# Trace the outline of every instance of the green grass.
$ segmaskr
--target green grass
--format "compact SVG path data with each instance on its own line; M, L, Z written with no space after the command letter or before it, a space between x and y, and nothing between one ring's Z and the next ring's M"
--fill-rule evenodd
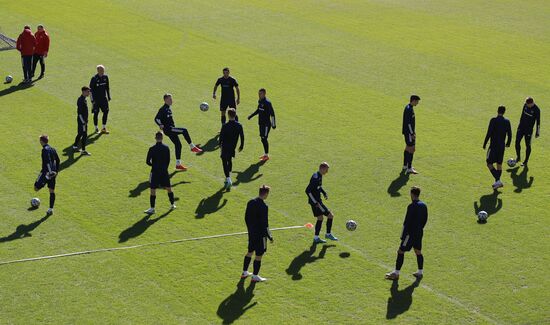
M319 162L326 159L333 166L324 183L331 197L327 204L336 214L335 232L342 240L324 251L309 252L312 233L304 229L279 231L264 260L262 274L271 280L248 291L236 287L247 239L239 236L0 266L0 323L105 324L149 323L153 324L242 322L247 323L381 323L389 318L398 323L549 323L549 284L545 271L549 263L550 173L544 164L550 153L545 116L550 100L550 23L550 5L544 1L231 1L66 1L25 3L0 0L0 29L14 38L24 24L44 23L53 39L45 79L24 90L0 85L0 125L4 133L0 140L0 237L7 237L44 216L48 192L39 192L43 205L38 211L26 211L40 162L37 135L46 132L61 155L74 139L76 102L80 86L87 84L97 64L105 64L112 83L111 135L102 136L88 147L93 155L73 161L58 177L56 213L23 238L0 242L0 261L242 231L244 206L263 182L272 186L270 223L273 228L313 222L303 189ZM266 87L278 116L278 128L270 134L272 159L255 173L256 180L242 182L229 193L218 193L224 181L217 150L197 157L184 150L183 159L191 170L173 176L178 209L155 222L145 223L141 211L148 207L146 152L156 129L152 120L165 91L173 92L176 123L188 127L195 143L207 143L219 129L217 106L210 98L213 84L224 66L230 66L242 89L241 115L254 111L257 88ZM496 204L481 147L487 124L499 104L506 104L511 122L516 127L524 97L533 95L543 113L542 137L535 140L529 173L512 179L511 172L504 172L505 187L498 197L502 204L483 227L475 223L475 201L492 211ZM421 186L430 212L424 243L426 277L411 295L412 276L404 276L390 304L391 285L382 275L393 267L409 187L414 184ZM417 109L418 146L414 162L420 173L396 191L388 189L401 169L403 142L400 132L402 109L413 91L423 98ZM254 172L257 157L262 153L256 121L244 121L247 144L234 163L234 170ZM20 77L20 63L16 51L0 52L0 74ZM417 264L411 254L405 259L404 274L413 272ZM358 230L350 234L344 227L346 218L358 220ZM157 198L159 217L168 207L164 192ZM197 108L201 101L210 101L212 109L205 114ZM519 190L532 176L533 186Z

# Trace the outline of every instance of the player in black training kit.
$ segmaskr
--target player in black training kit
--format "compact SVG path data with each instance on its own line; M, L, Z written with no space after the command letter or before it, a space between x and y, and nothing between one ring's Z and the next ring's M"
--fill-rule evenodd
M412 203L408 205L403 227L400 246L397 252L396 266L394 271L386 274L385 278L391 280L398 280L399 278L400 271L404 261L404 253L414 248L417 259L418 271L413 274L417 279L421 279L423 276L423 267L424 259L421 251L422 247L423 231L428 219L428 210L426 204L418 199L421 191L419 187L413 186L410 192Z
M162 132L157 132L155 136L156 144L149 148L146 160L147 165L151 166L150 181L150 208L144 211L147 214L155 214L156 188L163 188L167 190L169 199L171 205L171 209L175 209L176 207L173 193L170 182L170 177L168 172L168 168L170 161L170 151L167 145L162 143L163 137Z
M319 237L323 221L323 216L327 216L326 231L325 238L335 241L339 239L333 235L332 236L331 230L334 217L332 213L323 203L320 195L323 194L324 198L328 200L328 196L322 186L322 177L328 173L329 164L326 162L321 163L317 172L313 174L305 191L308 197L308 202L312 209L313 214L317 219L315 227L314 244L323 243L327 242Z
M72 147L73 150L79 150L78 143L81 142L81 154L90 156L90 153L86 151L87 132L88 114L88 107L86 99L90 94L90 88L85 86L81 88L81 95L77 101L77 135L75 139L74 143Z
M259 276L259 272L261 267L261 259L267 249L267 238L273 243L273 238L269 229L268 214L268 207L265 201L269 195L270 187L265 185L260 187L258 197L249 201L246 208L245 217L248 233L248 249L244 258L243 269L241 276L243 279L251 275L248 270L254 252L255 254L255 258L253 264L252 282L262 282L268 280Z
M271 103L266 97L266 90L262 88L259 91L259 97L258 106L257 110L248 117L249 120L256 115L258 115L259 132L264 149L264 154L260 158L261 161L265 161L269 160L269 149L268 136L271 128L276 129L275 113L273 107Z
M232 170L232 158L235 157L235 151L239 137L240 137L240 144L239 151L242 151L244 147L244 133L242 125L235 120L236 116L236 112L234 108L229 108L227 111L229 117L229 121L222 126L219 139L219 143L221 150L221 158L224 172L226 179L224 183L225 189L230 189L232 185L232 182L230 174Z
M486 149L487 141L491 140L489 148L487 152L486 160L488 168L495 179L495 182L492 186L494 190L504 186L500 178L502 174L502 164L505 150L505 146L509 147L512 140L512 134L510 121L503 116L506 110L504 106L498 106L498 115L490 120L488 130L483 145L483 149ZM494 165L496 162L496 170Z
M41 170L36 181L34 185L34 190L38 191L44 187L47 184L50 193L49 198L49 208L46 213L49 215L53 214L53 210L55 201L55 192L56 178L59 171L60 161L59 157L55 149L51 147L48 143L49 139L47 135L41 135L39 140L43 148L41 153L42 165Z
M528 97L523 107L519 125L517 131L515 143L515 147L517 156L516 160L519 164L521 157L521 141L524 136L525 138L526 150L526 154L525 159L522 164L522 166L527 166L530 157L531 151L531 141L534 127L536 122L536 131L535 136L537 139L540 135L540 110L531 97Z
M105 69L103 65L97 65L97 74L92 77L90 82L92 107L93 119L96 133L99 133L98 122L98 117L100 109L102 113L102 127L101 134L109 134L110 132L106 129L107 121L109 110L109 101L111 100L109 84L109 78L105 73Z
M188 168L181 164L181 153L182 145L178 135L182 134L189 145L192 152L199 153L203 151L203 150L193 144L190 136L186 128L179 128L175 127L171 106L173 102L172 94L166 94L163 96L164 104L159 110L155 118L155 122L160 128L170 139L175 144L176 162L176 169L184 171Z
M226 121L226 110L229 108L233 108L236 110L238 105L240 104L240 93L239 86L237 80L230 76L230 71L227 67L223 69L223 76L217 79L213 91L213 99L216 99L216 95L217 87L221 86L222 90L221 91L220 107L221 115L221 120L222 126ZM235 93L234 88L237 93L237 97L235 101ZM234 118L238 121L238 117Z
M415 130L415 116L414 107L417 106L420 100L420 97L416 95L410 95L410 103L406 105L403 115L402 134L404 135L406 146L404 150L404 164L403 169L406 174L418 174L418 172L414 169L412 165L413 157L415 150L416 133Z

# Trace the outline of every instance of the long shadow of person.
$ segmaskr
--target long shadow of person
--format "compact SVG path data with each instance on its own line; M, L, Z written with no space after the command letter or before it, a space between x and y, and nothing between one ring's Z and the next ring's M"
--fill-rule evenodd
M150 219L151 215L147 215L137 222L128 228L122 231L119 235L119 243L123 243L133 238L137 237L141 235L151 226L160 220L164 218L170 214L174 210L170 210L154 219Z
M129 190L129 194L128 197L135 197L133 198L140 196L142 192L148 189L150 184L149 180L148 180L138 183L134 189ZM179 181L181 182L173 183L171 185L172 187L176 187L177 185L184 184L188 184L192 182L183 181ZM169 175L170 179L178 173L177 171L174 171Z
M388 187L387 192L391 197L397 197L401 196L401 192L400 194L399 191L402 187L406 185L409 179L409 174L408 174L403 170L396 179L393 180Z
M223 320L222 324L231 324L241 317L244 313L253 307L258 303L256 302L250 304L254 295L255 283L251 282L245 291L244 285L245 279L242 279L238 282L236 291L223 300L220 304L217 311L217 315Z
M30 237L32 236L31 232L36 229L39 225L48 219L50 215L45 215L45 216L38 220L32 223L26 225L22 224L16 227L15 231L11 234L7 236L0 238L0 242L5 242L12 241L17 239L21 239L26 237Z
M223 199L223 203L222 200L224 192L224 188L220 188L217 192L210 196L201 200L198 205L195 211L195 218L200 219L204 218L206 215L214 213L218 211L224 207L227 203L228 199Z
M511 173L510 175L512 179L513 185L517 188L513 191L516 193L521 193L523 190L531 187L534 181L534 177L533 176L529 177L529 181L528 178L528 168L529 167L525 166L522 171L522 172L518 174L518 172L519 168L510 169L506 170Z
M474 210L477 215L481 211L486 211L489 216L495 214L502 208L503 204L502 199L497 197L502 193L496 190L491 194L484 195L480 197L479 202L474 202Z
M386 319L393 319L409 310L409 309L412 304L412 296L414 291L419 285L421 280L417 278L417 280L403 290L398 289L399 284L397 280L394 280L390 289L391 296L388 298L387 307Z
M31 83L23 84L25 83L19 83L21 84L13 85L11 87L1 90L0 91L0 97L11 94L12 93L21 90L27 89L33 86L33 84Z
M71 166L79 160L82 156L79 152L72 149L72 144L70 144L70 145L63 149L63 153L62 156L66 156L68 158L64 160L64 161L60 163L59 170L63 170L70 167ZM92 144L96 141L101 137L101 133L98 133L88 138L86 144L87 146Z
M232 185L238 185L241 183L246 183L254 181L258 179L264 175L262 174L255 175L259 172L260 167L264 165L266 161L260 161L258 162L250 165L248 168L241 172L237 171L232 172L236 174L237 174L235 183Z
M304 251L294 258L286 270L287 274L292 276L292 280L298 280L302 279L301 269L307 264L315 262L320 259L324 258L327 250L332 247L335 247L335 245L323 245L323 246L318 256L312 256L316 252L317 244L312 244L309 249Z
M216 134L215 136L210 139L203 145L199 145L200 147L203 151L197 154L198 155L202 155L207 152L212 152L218 149L219 147L219 134Z

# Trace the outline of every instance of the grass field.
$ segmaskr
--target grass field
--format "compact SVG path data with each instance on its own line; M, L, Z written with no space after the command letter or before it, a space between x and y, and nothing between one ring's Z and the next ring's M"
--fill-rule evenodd
M550 282L546 275L550 260L550 172L544 165L550 154L545 110L550 104L550 4L546 1L401 1L210 1L138 0L26 2L0 0L0 29L15 38L25 24L44 23L52 39L45 78L26 88L0 84L0 219L0 263L11 260L94 249L125 246L244 231L244 206L262 183L271 185L270 226L283 227L314 222L303 190L320 161L329 161L332 169L323 182L331 198L326 203L337 216L333 232L342 239L334 245L311 247L312 232L304 228L276 231L260 272L270 280L255 286L238 282L247 238L234 236L0 266L0 324L183 324L229 323L304 324L323 323L352 324L392 322L425 324L550 323ZM243 121L247 143L234 162L236 185L229 194L222 192L223 174L214 139L219 129L219 114L210 94L223 66L230 66L242 89L241 116L255 110L258 89L265 86L277 112L278 128L270 134L272 160L260 167L256 159L262 152L256 121ZM165 193L158 194L156 215L146 220L141 212L149 206L145 157L157 128L152 121L166 91L174 95L175 122L188 128L195 143L206 144L207 152L197 157L184 149L183 160L191 169L173 175L178 209L169 213ZM501 194L493 194L481 146L488 122L500 104L506 105L515 132L525 96L532 95L543 112L542 136L534 141L530 169L505 170ZM100 63L105 65L111 81L110 135L92 136L91 157L72 156L68 150L75 136L76 99ZM420 185L431 215L424 236L425 276L418 287L413 286L414 256L408 254L398 288L382 276L393 267L410 185ZM44 190L38 194L43 203L39 210L26 211L40 163L38 134L48 133L64 164L58 179L55 215L43 219L49 195ZM400 128L403 108L412 92L423 98L416 110L418 139L414 165L422 174L408 178L399 177L404 146ZM16 51L0 52L0 74L21 78L20 60ZM490 212L489 224L476 224L477 208ZM360 224L356 232L345 231L345 220L352 218ZM201 101L208 101L212 107L206 114L197 109ZM505 157L516 156L510 148Z

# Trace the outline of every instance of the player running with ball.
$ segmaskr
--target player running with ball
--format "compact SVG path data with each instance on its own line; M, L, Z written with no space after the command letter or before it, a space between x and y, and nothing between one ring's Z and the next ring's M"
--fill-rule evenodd
M324 198L328 200L328 196L322 187L322 177L327 174L329 169L329 164L326 162L321 163L317 172L313 174L305 191L308 197L308 201L312 209L314 217L317 218L315 229L314 244L322 243L326 243L326 241L320 238L319 234L321 230L324 216L327 216L326 231L325 238L335 241L339 239L333 235L332 236L331 230L334 217L332 213L323 203L320 195L323 194Z

